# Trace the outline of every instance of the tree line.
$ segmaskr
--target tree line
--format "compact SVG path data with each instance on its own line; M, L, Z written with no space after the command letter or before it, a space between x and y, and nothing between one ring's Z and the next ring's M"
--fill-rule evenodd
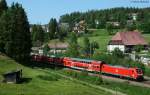
M130 30L131 28L131 30L136 28L140 29L145 32L150 32L150 30L148 26L150 25L150 8L125 8L122 7L118 8L114 8L99 10L93 10L85 12L75 12L68 14L62 15L60 18L60 22L67 23L69 23L72 28L76 22L77 23L81 21L81 20L85 20L86 23L88 28L95 28L99 29L103 28L110 27L108 22L119 22L119 27L113 27L116 28L128 28ZM131 21L133 19L132 15L135 14L136 14L137 17L135 22L134 20L132 23L134 24L127 24L131 22L126 22L129 21Z
M55 18L51 18L48 24L43 27L46 27L47 29L42 28L43 25L37 24L31 25L31 35L33 46L41 46L44 42L48 42L50 40L54 39L58 39L62 41L63 39L69 34L67 33L71 31L69 27L69 24L68 26L64 25L62 25L58 22L57 21Z
M7 5L6 0L1 0L0 3L0 52L5 54L14 59L17 61L22 62L29 60L30 53L32 44L31 43L30 27L26 13L24 10L24 9L21 4L17 3L12 3L12 4L9 8Z
M61 16L58 23L55 18L52 18L47 25L48 29L49 32L41 32L45 30L42 30L42 25L33 25L32 28L32 40L33 44L37 44L39 45L44 42L46 42L53 39L58 39L62 40L69 35L76 23L77 23L83 20L86 22L86 27L89 28L99 29L103 29L105 28L110 35L113 34L113 29L125 29L128 31L136 30L137 29L142 31L145 33L150 33L150 8L126 8L120 7L122 8L115 8L99 10L93 10L86 12L74 12L70 14L66 14ZM119 22L119 26L114 26L110 23L108 22ZM132 14L136 14L136 20L133 20L133 18ZM68 26L62 25L60 25L67 22ZM40 35L44 37L37 36Z
M88 37L84 36L86 37L83 37L83 43L82 41L83 45L80 45L78 42L77 34L73 32L69 34L68 37L68 41L69 45L66 53L66 56L71 57L78 57L85 58L89 58L95 53L96 49L100 48L99 47L99 44L95 41L93 41L91 42Z

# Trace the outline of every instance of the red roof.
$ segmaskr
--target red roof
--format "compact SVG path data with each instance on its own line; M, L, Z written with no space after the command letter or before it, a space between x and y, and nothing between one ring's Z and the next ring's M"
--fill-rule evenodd
M122 44L127 45L148 45L148 44L145 40L143 36L142 36L140 32L136 31L129 31L127 32L119 32L114 36L112 37L111 42L115 42L118 41L122 42ZM112 44L114 43L110 43Z

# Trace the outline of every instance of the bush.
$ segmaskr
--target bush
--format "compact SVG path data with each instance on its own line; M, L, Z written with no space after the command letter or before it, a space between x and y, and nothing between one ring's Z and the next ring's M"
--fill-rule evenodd
M59 81L57 80L61 78L57 75L55 75L49 76L40 75L37 77L43 80L50 81Z
M96 77L95 84L97 85L101 85L103 82L102 78L100 77Z
M123 58L124 56L123 52L118 48L115 48L113 52L112 50L112 55L120 58Z
M93 84L99 85L103 83L103 81L101 77L93 76L88 75L88 72L87 71L77 72L69 70L63 72L65 73L65 74L74 78L78 78L76 79L84 81L91 83L95 83Z
M134 50L137 52L141 52L141 49L142 51L144 47L142 45L138 45L134 47Z

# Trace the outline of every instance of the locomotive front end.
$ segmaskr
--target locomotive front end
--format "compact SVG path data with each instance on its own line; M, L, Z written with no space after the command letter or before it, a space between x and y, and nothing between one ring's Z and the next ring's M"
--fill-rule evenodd
M136 79L136 80L140 81L144 80L144 76L143 78L144 75L142 69L138 68L134 71L136 71L136 76L137 74Z

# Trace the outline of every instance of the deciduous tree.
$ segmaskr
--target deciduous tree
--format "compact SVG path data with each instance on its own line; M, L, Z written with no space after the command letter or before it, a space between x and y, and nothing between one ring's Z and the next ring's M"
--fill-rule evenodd
M89 40L88 37L84 37L83 40L83 46L82 50L85 55L89 55L91 52L91 45Z
M77 42L77 37L75 33L71 33L69 36L69 41L68 39L69 46L67 51L67 55L71 57L77 57L79 54L79 46Z

